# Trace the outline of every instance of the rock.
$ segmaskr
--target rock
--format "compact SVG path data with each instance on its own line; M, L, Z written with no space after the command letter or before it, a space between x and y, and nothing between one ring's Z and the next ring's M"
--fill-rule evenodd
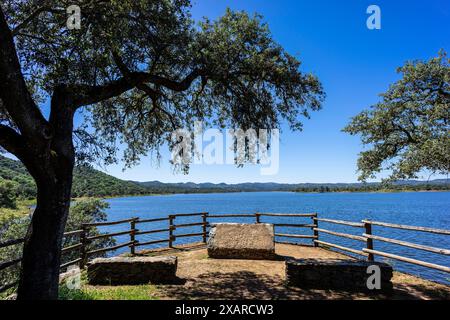
M391 280L393 273L392 267L385 263L364 261L350 260L318 259L288 259L286 262L286 280L288 285L309 289L336 289L353 291L376 292L388 292L392 290L393 286ZM380 267L380 290L370 290L367 285L368 278L372 276L373 272L368 273L368 267L372 265Z
M87 275L89 284L96 285L132 285L152 283L156 284L173 283L177 281L176 273L177 267L177 257L173 256L166 256L164 257L123 257L101 258L96 258L87 264Z
M275 258L274 228L272 224L247 224L225 223L211 225L207 247L208 256L212 258L225 259L239 259L262 260L270 260Z

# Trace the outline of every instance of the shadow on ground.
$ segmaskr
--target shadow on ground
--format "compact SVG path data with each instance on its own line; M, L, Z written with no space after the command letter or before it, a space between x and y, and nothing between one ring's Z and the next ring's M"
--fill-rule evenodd
M367 296L369 294L331 290L323 290L303 289L284 286L284 279L279 276L271 276L252 273L254 272L242 271L244 272L220 273L209 273L203 274L194 279L187 280L186 284L181 286L159 286L158 292L161 297L169 299L223 299L227 300L242 299L270 299L275 300L298 299L312 299L316 300L331 299L342 299L346 300L355 299L364 299L368 298L377 299L386 299L387 295L379 295Z

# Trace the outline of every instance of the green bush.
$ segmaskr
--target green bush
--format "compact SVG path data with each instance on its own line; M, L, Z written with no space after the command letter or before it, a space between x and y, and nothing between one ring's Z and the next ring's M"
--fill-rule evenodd
M17 190L18 185L12 181L8 181L6 180L0 179L0 208L16 208Z

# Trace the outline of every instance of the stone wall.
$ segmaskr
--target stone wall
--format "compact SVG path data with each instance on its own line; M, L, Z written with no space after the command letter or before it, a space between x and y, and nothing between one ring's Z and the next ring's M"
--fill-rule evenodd
M225 223L219 223L211 226L207 248L208 256L212 258L225 259L241 259L264 260L275 259L274 228L272 224L247 224Z
M310 259L288 259L286 262L286 280L288 285L302 288L313 289L337 289L355 291L377 291L388 292L392 290L392 267L385 263L350 260L311 259ZM367 273L368 266L375 265L380 266L381 276L381 290L369 290L367 286L367 280L373 273Z
M173 256L166 256L164 257L123 257L101 258L97 258L87 264L87 275L89 284L96 285L132 285L152 283L157 284L172 283L177 281L176 273L177 267L177 258Z

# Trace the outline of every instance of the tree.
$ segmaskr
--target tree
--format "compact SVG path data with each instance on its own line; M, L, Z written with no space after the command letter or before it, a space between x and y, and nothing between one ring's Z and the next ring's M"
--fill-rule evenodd
M408 62L397 71L403 75L402 79L391 85L388 91L381 95L382 101L354 117L344 130L352 135L361 134L362 143L371 148L360 153L358 161L358 168L361 173L360 180L365 180L374 177L383 170L390 170L390 180L417 178L417 174L423 170L427 170L433 173L448 174L450 168L450 61L445 52L441 51L438 56L427 61L418 61Z
M16 208L17 189L17 185L14 182L5 180L0 178L0 208L4 207L5 208Z
M107 203L98 199L79 200L71 207L65 228L65 232L73 231L79 229L82 223L93 223L106 221L107 216L104 210L110 206ZM12 216L5 220L0 222L0 242L4 242L10 240L23 238L26 234L29 223L29 216ZM0 286L12 283L18 280L20 272L19 264L4 270L0 273ZM0 253L0 261L11 261L22 257L22 250L19 244L2 249ZM87 250L94 250L111 246L115 244L115 240L108 237L94 240L89 243ZM62 257L62 264L72 261L80 257L79 250L66 251ZM65 236L62 246L67 247L79 243L79 235ZM97 236L102 234L95 226L89 229L89 236ZM106 253L97 253L94 257L105 257ZM1 293L3 297L11 294L11 290Z
M3 0L0 13L0 145L21 160L37 184L37 205L26 237L18 299L53 299L57 298L61 242L70 202L74 161L92 161L101 157L107 164L117 159L117 142L127 145L123 158L128 166L136 163L141 155L154 151L170 139L170 133L177 128L191 128L193 121L198 119L209 125L249 128L277 128L284 118L293 129L301 129L300 115L308 117L309 111L320 109L324 94L320 83L315 76L299 72L300 62L272 40L268 27L258 15L250 16L243 12L228 11L217 21L204 20L197 26L189 15L190 0L171 0L113 1L91 0L76 1L81 10L81 29L68 29L66 10L74 1L59 1ZM86 118L81 127L74 127L74 113L81 110ZM44 101L50 101L49 117L45 117L38 106Z

